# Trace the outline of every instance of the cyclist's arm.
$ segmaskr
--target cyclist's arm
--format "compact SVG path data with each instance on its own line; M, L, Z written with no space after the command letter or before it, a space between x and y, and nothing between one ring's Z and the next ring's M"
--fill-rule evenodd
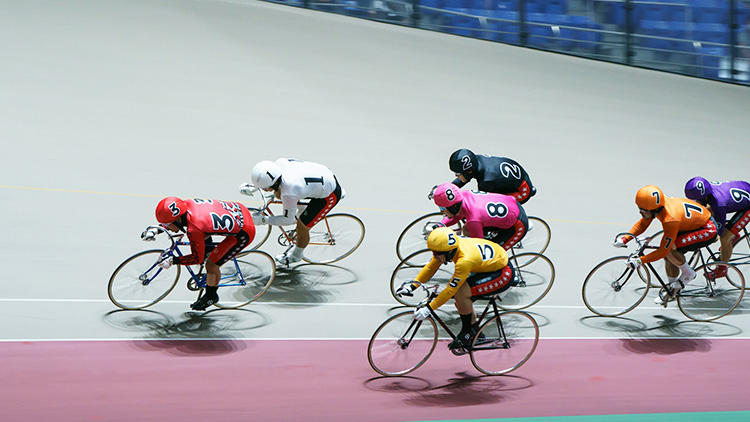
M726 207L720 206L714 206L716 207L711 207L711 211L715 220L717 224L717 232L720 237L723 233L725 228L726 222Z
M187 236L189 240L191 249L191 254L180 257L174 255L173 262L174 264L185 265L194 265L203 263L205 256L205 233L195 230L187 230Z
M468 233L469 237L476 238L483 238L484 234L482 221L474 220L467 220L465 227Z
M432 276L436 273L439 268L441 264L434 257L423 267L415 278L415 282L416 281L423 284L430 280Z
M453 226L459 222L461 218L461 217L457 215L453 217L444 217L442 221L441 220L441 224L447 227Z
M454 296L462 284L466 282L466 280L470 273L471 262L466 261L460 261L456 263L453 276L445 289L430 303L430 307L434 310L438 309L439 307L443 305Z
M282 195L281 199L283 210L281 215L268 217L266 220L270 225L282 226L296 224L297 204L300 198L295 195Z
M458 187L460 188L467 184L468 183L468 179L467 182L465 182L461 181L459 178L455 178L452 183Z
M644 233L654 219L647 219L641 218L628 232L636 236ZM625 243L629 242L633 238L630 236L625 236Z
M669 251L673 248L679 229L679 222L675 221L662 224L664 230L661 241L658 249L640 258L643 263L655 262L666 257Z

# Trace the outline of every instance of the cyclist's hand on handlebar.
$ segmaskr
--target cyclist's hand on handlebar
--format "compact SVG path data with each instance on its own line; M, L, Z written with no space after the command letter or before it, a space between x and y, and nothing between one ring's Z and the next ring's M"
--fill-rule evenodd
M158 233L156 229L152 228L148 228L142 232L141 235L141 239L145 241L154 241Z
M630 256L632 257L629 257L626 263L627 266L633 269L637 269L641 267L642 266L642 262L640 258L641 257L634 256Z
M401 287L399 287L396 291L396 295L401 296L413 296L413 291L415 290L415 286L410 282L404 282Z
M425 306L415 309L414 314L414 318L420 321L426 319L431 315L429 305L425 305Z
M240 194L242 194L248 196L252 196L256 189L251 183L246 183L241 184L238 189L239 189Z
M613 244L614 247L622 248L626 248L627 246L627 240L625 236L621 236L616 239Z

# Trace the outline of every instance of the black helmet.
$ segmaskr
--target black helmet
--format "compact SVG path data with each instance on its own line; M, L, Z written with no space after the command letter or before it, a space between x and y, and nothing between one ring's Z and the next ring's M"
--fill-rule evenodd
M459 174L469 176L475 172L478 166L478 161L476 155L471 151L467 149L459 149L450 156L449 163L450 169L457 175Z

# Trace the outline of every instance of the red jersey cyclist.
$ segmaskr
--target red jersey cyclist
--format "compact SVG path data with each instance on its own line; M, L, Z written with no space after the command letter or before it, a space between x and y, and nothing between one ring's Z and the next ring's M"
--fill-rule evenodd
M661 242L658 249L640 258L632 258L628 260L628 265L634 268L639 268L642 264L656 261L665 258L665 268L670 286L673 290L673 295L677 294L684 286L696 277L695 271L689 266L684 256L684 252L697 250L714 242L717 236L717 227L708 209L689 199L666 197L658 187L649 185L642 188L637 192L635 200L642 218L630 229L629 233L635 236L642 234L656 218L661 222L663 230ZM614 245L618 247L624 247L627 242L632 239L629 235L616 239ZM656 303L663 304L660 297L656 297Z
M451 262L455 263L454 273L447 287L430 303L415 310L415 319L422 320L430 316L430 309L435 310L453 298L461 319L462 328L456 339L448 345L452 349L460 349L470 345L477 330L475 326L476 316L471 299L483 296L491 296L507 290L514 282L514 272L512 266L508 264L508 258L505 250L495 243L484 239L470 238L463 238L447 227L438 227L429 234L427 241L428 248L433 251L433 257L422 269L415 278L415 282L425 283L436 273L440 266ZM413 282L406 282L395 292L400 295L410 295L419 285Z
M221 275L220 267L231 259L251 243L255 235L255 229L251 214L245 206L241 203L207 199L194 199L184 200L174 197L168 197L161 200L155 209L156 219L172 232L185 231L190 242L191 254L180 257L176 256L167 258L158 264L163 268L168 268L172 265L194 265L204 263L207 275L205 292L201 298L190 306L194 310L204 310L220 300L217 291ZM210 253L206 254L206 240L212 235L222 235L226 237Z
M265 224L283 226L296 224L295 248L290 253L281 254L275 257L278 264L286 266L301 260L305 249L308 245L310 240L309 232L312 227L324 218L339 201L344 197L345 193L332 171L326 166L312 162L283 158L272 161L261 161L254 166L251 172L252 185L263 190L274 192L276 198L281 200L283 208L282 215L267 217L253 215L256 224ZM310 199L309 204L298 214L298 202L302 199ZM247 183L240 186L240 193L249 187Z
M501 245L506 251L522 239L528 229L528 219L522 206L518 204L515 198L506 195L474 191L462 191L452 183L445 183L436 187L432 195L433 200L446 217L440 223L445 226L452 226L461 220L465 221L463 234L470 237L487 239Z
M503 194L512 196L521 204L525 204L530 198L536 194L536 189L533 185L527 172L515 161L509 158L484 155L476 155L468 149L459 149L452 154L449 159L449 166L457 178L452 183L461 188L472 179L476 179L479 191Z

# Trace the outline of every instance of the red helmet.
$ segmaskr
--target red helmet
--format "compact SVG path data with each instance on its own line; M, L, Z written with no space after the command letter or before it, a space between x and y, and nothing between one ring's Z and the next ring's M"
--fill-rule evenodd
M172 223L187 211L186 203L178 197L166 197L160 201L156 208L155 213L157 221L163 224L167 224Z

